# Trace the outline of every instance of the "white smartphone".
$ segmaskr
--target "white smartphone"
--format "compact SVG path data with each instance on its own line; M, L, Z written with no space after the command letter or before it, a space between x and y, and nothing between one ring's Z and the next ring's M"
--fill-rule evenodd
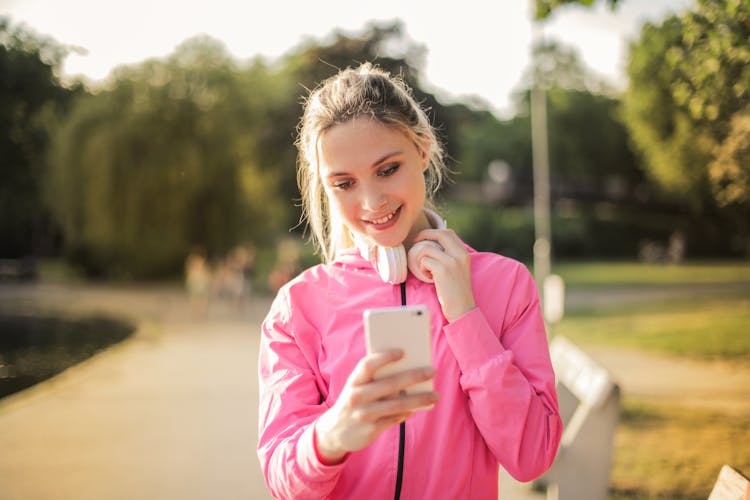
M430 336L430 316L428 308L422 304L411 306L400 306L365 310L363 315L367 352L371 353L392 349L401 349L404 353L404 357L398 361L383 368L377 372L375 378L379 378L394 373L414 368L431 367L432 363ZM409 387L405 393L429 392L433 390L432 379Z

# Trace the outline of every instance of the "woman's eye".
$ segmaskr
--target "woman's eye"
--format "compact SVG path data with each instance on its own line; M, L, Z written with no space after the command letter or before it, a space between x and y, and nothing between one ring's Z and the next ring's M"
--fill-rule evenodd
M382 176L386 177L391 175L395 173L398 169L400 165L398 164L393 164L386 167L379 172L379 175Z
M349 189L352 185L354 181L348 180L341 180L343 181L338 181L333 183L333 187L336 189L343 190Z

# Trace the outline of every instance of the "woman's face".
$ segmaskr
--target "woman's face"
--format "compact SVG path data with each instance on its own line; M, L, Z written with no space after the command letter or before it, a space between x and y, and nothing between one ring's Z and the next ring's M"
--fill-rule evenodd
M368 118L358 118L336 126L322 134L318 143L319 172L331 209L335 210L347 227L381 246L395 246L401 244L426 223L423 211L426 189L423 173L427 166L427 160L405 133Z

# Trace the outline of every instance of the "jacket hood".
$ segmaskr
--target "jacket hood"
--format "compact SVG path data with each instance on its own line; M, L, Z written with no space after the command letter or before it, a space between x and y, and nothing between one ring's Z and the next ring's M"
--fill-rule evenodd
M333 261L329 262L331 266L341 266L356 269L374 269L371 262L361 255L360 251L355 246L350 248L346 248L338 251Z

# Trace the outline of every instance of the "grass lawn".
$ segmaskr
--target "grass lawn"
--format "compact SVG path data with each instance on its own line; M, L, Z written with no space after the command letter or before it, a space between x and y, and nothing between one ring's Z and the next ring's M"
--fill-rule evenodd
M569 293L630 289L635 293L635 299L619 304L611 301L602 306L587 305L585 301L568 310L563 320L554 327L555 333L564 335L580 345L620 347L645 350L673 356L726 361L733 365L747 367L750 362L750 263L717 263L665 266L630 263L587 263L558 265L554 272L564 277ZM706 499L723 464L728 464L746 474L750 473L750 414L723 413L718 409L689 407L671 401L643 400L623 394L621 419L615 438L615 454L611 479L612 499ZM639 300L638 291L651 292L656 289L677 291L673 296L645 294Z
M636 400L625 398L615 440L615 457L611 478L612 498L619 499L633 498L642 499L656 498L663 499L706 499L715 483L722 465L729 464L736 469L745 472L750 471L750 415L725 415L709 410L640 402Z
M613 287L637 285L642 286L708 284L750 282L750 261L698 261L675 265L649 264L634 262L566 262L555 264L553 272L562 276L568 286L573 287Z
M557 265L554 271L562 276L570 293L581 291L614 290L629 288L636 300L590 307L585 304L567 310L564 319L554 327L554 331L582 344L635 348L680 356L742 360L750 355L750 262L703 262L678 265L661 265L619 262L571 263ZM644 300L638 300L638 291L649 292L657 289L672 290L675 296L656 300L644 293Z
M560 323L555 326L555 333L563 335L578 343L643 349L672 355L742 361L750 358L750 285L746 292L735 290L724 292L697 292L693 297L575 311L569 311Z

